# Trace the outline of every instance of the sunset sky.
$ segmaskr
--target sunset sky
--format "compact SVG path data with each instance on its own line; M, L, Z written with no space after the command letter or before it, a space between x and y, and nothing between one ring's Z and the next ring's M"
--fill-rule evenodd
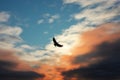
M119 80L120 78L120 38L120 0L0 0L0 80ZM55 35L56 40L64 47L55 47L53 44L52 39Z

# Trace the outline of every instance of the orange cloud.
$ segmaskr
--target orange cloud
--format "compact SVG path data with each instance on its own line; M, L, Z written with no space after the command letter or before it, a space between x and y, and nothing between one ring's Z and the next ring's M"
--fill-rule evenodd
M101 66L102 65L103 65L106 67L108 65L104 65L104 63L105 60L111 61L109 65L115 64L116 66L116 64L111 62L113 61L115 57L116 58L118 60L114 62L120 61L117 57L117 56L114 56L114 55L118 55L119 56L120 55L116 53L119 53L118 46L119 48L120 32L120 23L107 23L96 27L95 29L90 31L84 32L80 38L79 44L76 45L72 50L72 55L70 56L64 56L63 60L65 63L65 61L69 63L69 69L67 71L63 71L65 76L65 79L72 80L72 79L75 80L74 79L78 80L83 78L84 80L84 77L87 80L92 80L90 79L92 76L94 77L94 75L89 76L89 77L91 77L87 79L83 76L87 76L88 78L87 74L92 73L90 74L95 74L96 69L94 69L94 67L95 66L99 67L97 68L102 67L97 65L99 62ZM91 71L93 68L94 70L93 72ZM78 77L79 74L79 76L82 75L82 77ZM113 59L108 59L111 58L112 58L112 55L113 57ZM73 75L77 75L78 76L71 76ZM106 73L105 75L110 75ZM93 64L95 65L93 66L90 65L94 65ZM82 46L81 44L82 42ZM101 50L102 49L104 50ZM90 66L90 69L89 67ZM87 72L88 71L90 72Z
M90 31L88 31L82 34L82 36L80 38L79 44L78 44L73 48L72 49L72 55L69 55L68 57L68 55L61 57L61 62L62 64L59 69L61 69L61 71L58 71L59 74L63 72L64 71L68 71L74 69L76 69L80 67L85 67L90 65L91 64L95 63L103 58L99 57L95 57L91 58L88 60L85 59L83 55L89 54L91 52L97 49L96 48L96 47L104 42L108 42L111 43L117 40L118 39L120 39L120 28L119 23L106 23L108 24L104 24L99 26L95 29ZM79 64L73 64L75 59L77 60L79 61L79 57L78 58L78 59L75 58L78 56L80 56L80 55L83 56L83 60L82 58ZM75 77L73 78L70 79L72 80L78 80ZM51 72L55 69L56 69L54 65L54 68L50 73L54 73L56 72ZM81 46L81 41L84 44L82 45ZM63 78L60 79L63 80Z
M47 65L43 64L44 65L41 65L39 69L36 69L36 72L40 73L41 75L41 73L45 75L46 76L42 79L45 80L63 80L63 76L61 74L62 69L60 68L58 68L58 66L51 65Z
M14 61L15 57L14 59L12 54L15 52L14 50L4 49L0 49L0 60L13 60Z
M24 61L20 60L18 56L15 56L16 51L14 50L9 49L11 50L8 49L0 49L0 62L1 60L4 61L14 62L12 63L16 64L15 68L12 69L15 70L30 70L30 66L26 63Z
M119 38L120 38L120 23L106 23L108 24L104 24L99 26L95 29L90 31L88 31L82 34L82 38L81 36L80 39L81 41L78 42L81 43L82 40L83 45L79 45L79 44L74 48L73 49L73 53L72 51L73 55L80 55L81 54L82 55L91 51L96 47L94 46L96 46L104 42L110 42L114 41Z

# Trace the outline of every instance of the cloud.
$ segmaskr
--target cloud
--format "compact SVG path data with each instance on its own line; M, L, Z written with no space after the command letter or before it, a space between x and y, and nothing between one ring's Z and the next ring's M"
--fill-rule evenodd
M0 22L7 22L10 17L10 15L6 12L0 12Z
M76 80L82 79L89 80L97 80L101 79L103 80L107 79L111 80L115 79L116 80L120 79L119 75L120 75L119 71L120 63L120 58L119 60L120 54L119 55L120 51L119 49L120 45L120 27L119 25L120 23L109 23L101 25L100 26L95 29L94 29L90 31L84 32L81 38L84 43L83 45L80 45L80 41L78 45L78 47L77 45L73 51L73 55L71 57L73 58L68 57L71 64L71 69L67 71L63 71L64 80L72 80L74 78ZM78 67L72 67L74 64L74 66L76 65ZM79 68L78 66L79 64ZM69 66L70 68L70 65Z
M44 75L36 73L37 72L29 71L16 71L7 69L8 65L10 69L10 67L15 67L16 64L13 63L8 61L0 61L0 72L1 70L0 74L0 76L1 74L0 79L9 80L35 80L35 79L44 77Z
M33 47L32 47L26 44L24 44L19 47L23 49L28 49L33 50L35 48Z
M60 14L59 16L58 14L52 15L48 13L47 13L45 14L44 14L42 19L38 20L38 22L36 23L40 24L44 22L48 23L52 23L56 20L60 18Z
M43 19L39 19L41 20L37 20L39 21L36 23L41 24L45 21Z
M38 73L30 67L27 63L22 61L23 60L18 59L20 58L14 55L16 51L15 50L3 49L0 48L0 76L1 74L0 79L9 80L35 80L39 78L40 79L44 77L44 75L39 73Z
M54 15L50 17L48 22L51 23L52 23L57 19L59 18L59 15Z
M46 13L42 16L45 18L47 18L51 16L49 13Z
M75 14L74 17L74 18L78 20L84 18L85 18L85 20L92 24L100 24L110 20L116 16L120 15L119 14L119 13L118 9L117 9L103 10L101 6L101 8L100 7L93 9L89 9L85 10L80 13ZM103 17L103 15L104 15L104 16Z
M102 80L100 79L104 80L107 79L112 80L116 80L120 79L119 74L120 76L119 70L120 64L119 66L120 62L120 58L119 60L120 54L119 55L120 51L119 48L120 46L120 39L119 39L116 41L111 43L107 42L104 42L97 46L96 50L86 55L82 56L81 55L81 59L82 57L84 58L88 58L87 61L91 60L93 58L97 58L101 57L103 59L99 61L100 62L94 63L86 67L82 67L75 69L69 71L63 72L63 74L65 77L65 79L63 80L69 79L67 80L72 80L72 78L76 78L76 80L82 79L89 80Z
M118 0L109 1L109 2L106 0L97 1L95 0L90 1L88 0L81 1L79 0L63 0L63 3L66 4L74 4L72 3L80 5L81 7L85 7L90 6L97 4L103 4L107 2L108 2L109 6L113 3L114 3Z
M78 52L74 52L77 53L81 52L81 54L84 53L86 53L86 51L89 51L93 48L90 46L95 46L99 44L104 41L108 41L106 40L111 41L114 39L111 39L117 37L115 36L120 37L118 35L114 35L119 33L118 29L119 30L120 30L119 23L107 23L102 25L101 25L94 29L90 31L87 31L82 34L81 38L80 38L83 43L84 44L80 46L80 45L76 47L76 51L78 47L78 50L79 48ZM79 45L81 43L79 40ZM94 36L91 36L92 35Z
M21 38L17 36L10 35L0 34L0 41L8 43L11 42L11 43L20 42L21 40Z
M76 3L74 4L79 4L82 9L83 7L83 10L82 10L78 13L72 15L75 20L79 20L84 19L84 23L85 22L89 25L95 25L102 24L108 22L109 22L116 17L120 16L119 14L120 12L119 7L120 9L120 6L117 4L116 3L120 2L117 0L108 1L106 0L95 1L95 0L90 1L88 0L81 1L77 0L64 0L64 4L72 4Z
M4 34L13 35L20 35L22 33L22 29L21 28L17 26L12 26L14 27L5 25L0 25L0 34Z
M0 39L1 43L0 41L0 47L5 48L9 48L7 47L11 48L9 47L14 47L14 44L18 42L22 42L23 41L21 37L20 36L21 32L22 34L22 29L21 28L17 26L13 26L3 25L1 23L0 28Z
M45 30L44 34L48 34L47 30L46 32Z

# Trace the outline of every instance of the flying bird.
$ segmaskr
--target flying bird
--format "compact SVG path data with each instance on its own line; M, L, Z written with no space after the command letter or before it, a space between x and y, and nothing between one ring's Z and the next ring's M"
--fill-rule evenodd
M63 45L59 44L53 36L53 41L55 48L56 46L59 47L63 47Z

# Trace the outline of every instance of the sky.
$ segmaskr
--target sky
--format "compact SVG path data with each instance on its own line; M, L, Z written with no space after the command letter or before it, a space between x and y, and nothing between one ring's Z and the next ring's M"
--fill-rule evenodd
M120 80L120 68L119 70L120 64L120 24L120 0L98 0L100 1L94 0L18 0L20 1L14 0L0 0L0 80L40 80ZM62 47L54 47L52 39L54 36L58 42L64 46Z

